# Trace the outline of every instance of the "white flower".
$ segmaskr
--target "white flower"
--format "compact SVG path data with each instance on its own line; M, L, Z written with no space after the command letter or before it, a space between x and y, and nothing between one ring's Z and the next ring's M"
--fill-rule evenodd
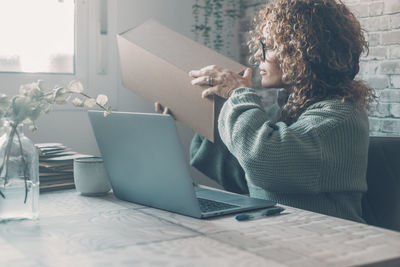
M77 107L84 107L84 101L83 103L82 99L78 98L74 98L72 101L72 104Z
M25 92L25 96L26 95L30 97L35 100L41 100L44 94L44 83L42 80L38 80L37 82L31 84L32 87L31 88L29 91Z
M84 91L84 87L83 87L82 83L76 80L74 80L70 82L68 86L68 90L69 90L74 93L82 93Z
M86 101L85 99L84 106L91 108L95 106L96 104L96 100L92 98L88 98Z
M24 125L28 125L33 124L33 122L30 118L26 118L23 122Z
M19 90L19 94L24 95L28 95L33 89L37 87L37 83L33 82L34 83L25 84L21 85Z
M100 106L105 106L108 102L108 98L107 96L103 94L99 94L96 99L97 104L102 105Z
M64 104L68 102L71 95L74 94L79 94L80 96L73 99L72 104L78 107L83 107L85 106L91 108L97 105L104 110L104 116L108 116L111 112L111 108L108 104L108 96L101 94L95 99L84 93L82 84L78 81L71 81L69 84L67 89L63 87L56 87L53 89L46 90L43 81L39 80L36 82L25 84L20 86L19 94L15 95L11 99L6 95L0 93L0 118L4 117L13 122L14 125L28 125L30 130L36 130L35 122L41 114L47 113L51 111L54 104Z
M4 157L0 159L0 172L2 173L3 167L6 166L5 174L7 179L7 173L10 157L8 157L12 147L11 145L15 135L19 137L18 132L15 131L16 127L24 125L28 126L31 131L37 130L35 123L39 116L50 111L54 104L63 104L67 102L72 94L79 94L81 98L76 98L71 102L76 106L81 107L85 106L90 107L97 105L104 110L104 117L108 116L111 112L111 107L107 106L108 100L107 96L99 94L95 99L83 92L83 85L78 81L73 81L69 83L68 89L61 87L56 87L53 89L45 90L43 81L39 80L37 82L21 85L19 93L10 99L4 94L0 94L0 119L4 117L8 121L13 130L9 131L9 133L5 132L9 137L5 150ZM25 158L23 151L22 143L19 141L20 157ZM30 177L24 172L25 186L26 193L28 190L26 181ZM3 125L0 125L0 132L4 133ZM6 197L0 189L0 196L4 198ZM27 168L27 162L23 161L24 163L23 169ZM27 196L25 193L25 203Z

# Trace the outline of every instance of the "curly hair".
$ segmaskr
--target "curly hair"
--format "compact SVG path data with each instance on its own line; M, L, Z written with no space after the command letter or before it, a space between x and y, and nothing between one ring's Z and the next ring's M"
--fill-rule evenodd
M353 102L369 110L371 102L376 98L373 89L360 80L353 80L359 70L360 55L364 52L368 52L368 44L365 39L359 21L340 0L271 0L265 8L261 9L254 19L254 28L250 33L249 49L251 53L256 53L259 48L259 41L263 40L267 45L275 50L277 61L282 71L282 81L286 84L289 95L289 99L283 107L281 116L279 120L290 124L296 121L301 114L308 106L325 99L339 99ZM264 36L263 31L269 35Z

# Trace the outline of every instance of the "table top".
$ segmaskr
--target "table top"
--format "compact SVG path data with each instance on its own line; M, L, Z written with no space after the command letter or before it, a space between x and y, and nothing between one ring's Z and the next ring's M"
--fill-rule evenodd
M334 266L351 266L355 265L382 266L400 266L400 233L319 214L289 207L280 215L242 222L236 221L233 215L204 220L196 219L119 200L111 193L103 197L85 197L73 190L43 193L40 198L40 215L38 220L17 221L0 224L0 266L171 266Z

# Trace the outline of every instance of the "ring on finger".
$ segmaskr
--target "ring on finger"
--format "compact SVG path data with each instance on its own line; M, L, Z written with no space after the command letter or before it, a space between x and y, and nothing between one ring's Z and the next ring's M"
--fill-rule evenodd
M207 82L210 87L213 87L213 77L210 76L207 78Z

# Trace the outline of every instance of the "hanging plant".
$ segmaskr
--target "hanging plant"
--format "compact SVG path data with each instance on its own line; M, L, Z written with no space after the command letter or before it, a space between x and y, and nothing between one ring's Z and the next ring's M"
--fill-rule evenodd
M240 13L242 9L241 5L237 3L237 0L229 0L228 2L228 6L229 8L225 10L225 14L224 15L226 19L227 17L227 22L228 27L226 27L225 38L225 44L227 48L231 48L231 42L232 40L235 36L232 30L235 20L236 20L240 17ZM231 50L229 49L225 51L227 51L227 55L231 57Z
M224 25L223 14L223 9L222 11L223 5L223 1L219 0L213 0L214 4L214 8L213 12L214 18L214 31L215 37L213 41L213 48L217 51L221 52L224 46L224 41L222 37Z
M196 0L193 6L192 7L192 12L194 20L194 24L192 28L192 32L194 32L196 41L200 41L200 36L203 44L211 48L211 41L210 37L211 27L209 24L210 20L210 16L212 15L213 9L212 0L203 0L203 5L199 5L199 0ZM200 16L202 19L202 21L200 21Z
M192 28L191 33L192 31L195 35L195 40L198 41L199 39L199 35L200 31L199 26L199 18L201 6L199 4L199 0L195 0L195 2L192 7L192 13L194 21L194 25L193 23Z
M235 23L235 20L240 16L240 5L236 2L240 0L196 0L192 7L192 13L194 21L193 23L192 30L195 36L195 40L217 51L225 54L229 56L231 55L231 46L232 40L235 36L235 35L232 29Z

